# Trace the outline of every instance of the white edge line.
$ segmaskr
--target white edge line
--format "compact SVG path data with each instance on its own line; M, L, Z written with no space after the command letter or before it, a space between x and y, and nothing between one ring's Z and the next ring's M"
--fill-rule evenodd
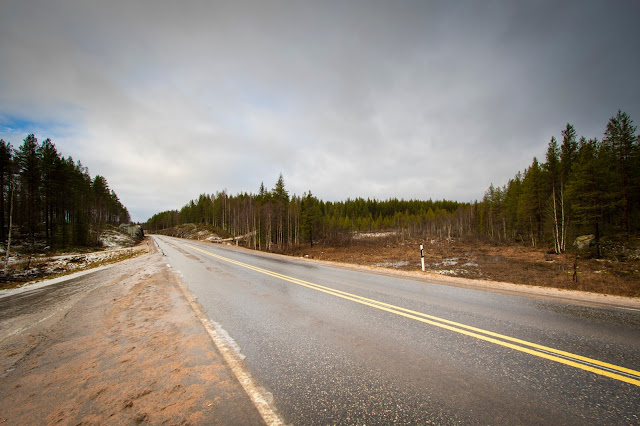
M627 307L616 306L616 308L624 310L626 310L640 312L640 309L635 308L631 308Z
M243 360L246 357L240 353L240 348L222 327L208 318L198 303L192 296L186 286L178 276L174 272L174 275L182 292L218 349L247 394L267 425L286 425L269 402L273 399L270 393L257 385L254 380L249 371L244 367Z

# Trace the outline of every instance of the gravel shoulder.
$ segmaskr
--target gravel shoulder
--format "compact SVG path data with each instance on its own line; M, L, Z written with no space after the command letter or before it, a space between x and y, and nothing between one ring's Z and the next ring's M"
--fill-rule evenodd
M125 424L129 423L210 424L262 424L262 418L226 362L182 291L180 284L160 253L154 252L51 285L12 295L0 295L0 424Z

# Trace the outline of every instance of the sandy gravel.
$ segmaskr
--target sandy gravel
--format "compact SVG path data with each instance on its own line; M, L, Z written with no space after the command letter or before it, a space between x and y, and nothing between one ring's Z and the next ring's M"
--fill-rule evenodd
M10 327L0 327L0 356L5 360L0 371L0 424L220 424L261 424L262 418L224 360L183 294L174 275L165 263L159 252L116 264L83 277L88 290L83 294L75 294L58 303L44 303L37 312L16 313L18 317L6 322Z

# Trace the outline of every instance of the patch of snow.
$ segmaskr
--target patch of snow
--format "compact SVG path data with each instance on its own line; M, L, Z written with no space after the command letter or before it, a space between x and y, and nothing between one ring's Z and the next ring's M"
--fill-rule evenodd
M387 262L377 263L372 266L376 267L398 268L402 267L407 266L409 265L409 261L400 261L396 262Z
M117 231L110 229L105 229L100 236L100 240L105 248L121 248L131 246L133 241L131 237L127 234Z
M443 259L442 262L436 263L435 266L452 266L457 265L460 259L461 258L455 257L453 258Z
M398 235L398 232L394 231L390 231L388 232L380 232L358 233L354 233L353 237L354 239L373 238L378 238L387 237L395 235Z
M465 275L469 272L463 269L445 269L443 270L433 270L432 272L437 273L435 274L445 275L456 276Z

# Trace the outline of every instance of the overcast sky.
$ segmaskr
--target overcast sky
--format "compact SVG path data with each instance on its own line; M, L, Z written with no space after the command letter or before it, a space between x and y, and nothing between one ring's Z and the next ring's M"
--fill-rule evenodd
M638 2L634 1L440 1L199 1L0 1L0 137L18 147L28 133L35 133L40 141L49 136L62 154L82 161L92 175L103 174L136 221L144 221L156 212L180 207L198 195L226 189L232 193L258 191L261 182L271 189L282 172L288 190L299 195L308 190L328 202L357 197L480 200L490 184L503 185L536 156L543 159L549 139L572 122L580 135L600 138L610 117L620 108L640 124L640 110Z

